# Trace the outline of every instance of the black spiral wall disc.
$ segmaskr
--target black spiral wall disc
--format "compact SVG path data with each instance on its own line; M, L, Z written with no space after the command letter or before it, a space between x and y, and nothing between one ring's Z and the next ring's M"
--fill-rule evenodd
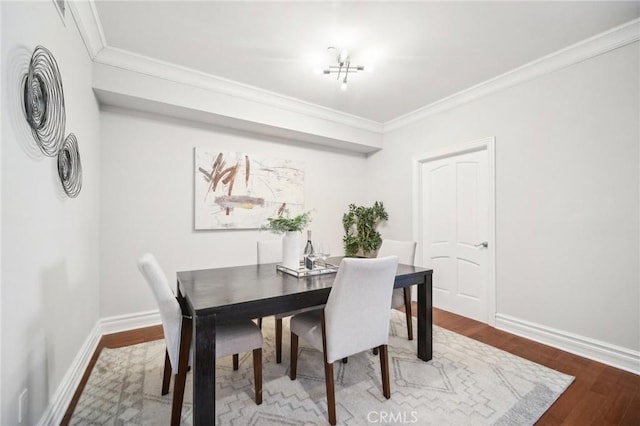
M72 198L77 197L80 192L82 185L82 169L77 139L75 135L72 133L67 136L59 150L58 155L58 173L64 190L67 195Z
M64 97L60 73L55 58L47 49L41 46L37 46L32 55L24 85L24 106L26 118L37 144L45 155L53 157L57 154L64 137L66 117L65 112Z

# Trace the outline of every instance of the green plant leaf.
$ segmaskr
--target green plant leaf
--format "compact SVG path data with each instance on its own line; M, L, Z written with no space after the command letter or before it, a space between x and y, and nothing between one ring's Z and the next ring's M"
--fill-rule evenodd
M358 206L351 204L349 205L348 212L343 214L342 222L345 233L343 241L346 256L355 256L360 250L366 255L378 249L382 242L381 235L377 232L376 227L383 221L388 220L388 214L385 209L383 203L376 201L372 207Z
M310 211L305 212L292 218L289 215L289 211L285 209L284 215L273 218L267 218L268 223L263 227L275 233L280 234L292 231L300 231L306 227L311 222Z

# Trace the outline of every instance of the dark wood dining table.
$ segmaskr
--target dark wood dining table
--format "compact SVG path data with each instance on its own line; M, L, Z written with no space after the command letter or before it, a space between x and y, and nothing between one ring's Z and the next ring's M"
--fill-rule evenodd
M319 305L325 305L336 274L315 275L299 278L276 270L276 264L262 264L177 272L178 297L183 299L193 318L195 349L193 365L193 422L194 426L215 424L215 346L216 324L246 319L252 319ZM417 285L417 358L428 362L432 357L432 270L416 266L399 264L396 273L394 289ZM330 258L326 261L338 265L342 258Z

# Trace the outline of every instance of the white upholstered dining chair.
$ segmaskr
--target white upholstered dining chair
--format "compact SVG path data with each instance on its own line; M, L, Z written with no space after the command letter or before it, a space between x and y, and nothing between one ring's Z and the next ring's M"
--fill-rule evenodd
M291 357L290 378L295 381L297 373L298 337L301 337L315 348L323 352L325 372L328 417L330 425L336 425L333 362L375 347L379 349L384 397L390 399L390 386L387 345L389 331L390 313L389 309L398 261L397 255L383 258L368 259L344 258L341 263L324 309L319 309L293 316L290 323L291 335Z
M265 240L257 242L257 264L278 263L282 261L282 240ZM319 307L313 307L294 311L282 313L274 315L275 321L276 357L276 363L281 363L282 357L282 342L283 318L311 310L321 308ZM262 318L258 318L258 323L261 328L262 322Z
M150 286L159 308L164 334L166 349L162 388L162 395L166 395L169 390L171 374L175 374L171 421L171 425L179 425L180 421L187 370L192 360L191 342L192 332L192 318L188 316L169 286L167 278L153 254L147 253L138 260L138 268ZM255 400L258 405L262 403L262 347L263 343L261 331L252 321L246 320L227 325L216 325L216 358L234 355L233 362L234 371L238 369L238 353L253 350L253 358L255 389Z
M416 246L416 241L401 241L384 239L376 257L384 257L392 255L398 256L400 264L414 265ZM411 303L411 287L394 289L391 302L391 308L396 308L404 306L405 310L408 338L408 340L413 340L412 306Z

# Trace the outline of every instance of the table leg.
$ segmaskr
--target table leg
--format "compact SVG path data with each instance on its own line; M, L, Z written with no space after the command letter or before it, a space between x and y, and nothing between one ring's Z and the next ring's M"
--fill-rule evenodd
M432 274L428 273L424 275L424 283L417 285L418 293L417 299L418 307L417 316L418 342L417 344L418 358L424 361L428 361L432 359L433 345L432 346L433 332L432 297Z
M215 315L209 316L195 316L194 320L195 332L195 349L193 379L193 426L208 425L215 425L215 364L216 360L215 353Z

